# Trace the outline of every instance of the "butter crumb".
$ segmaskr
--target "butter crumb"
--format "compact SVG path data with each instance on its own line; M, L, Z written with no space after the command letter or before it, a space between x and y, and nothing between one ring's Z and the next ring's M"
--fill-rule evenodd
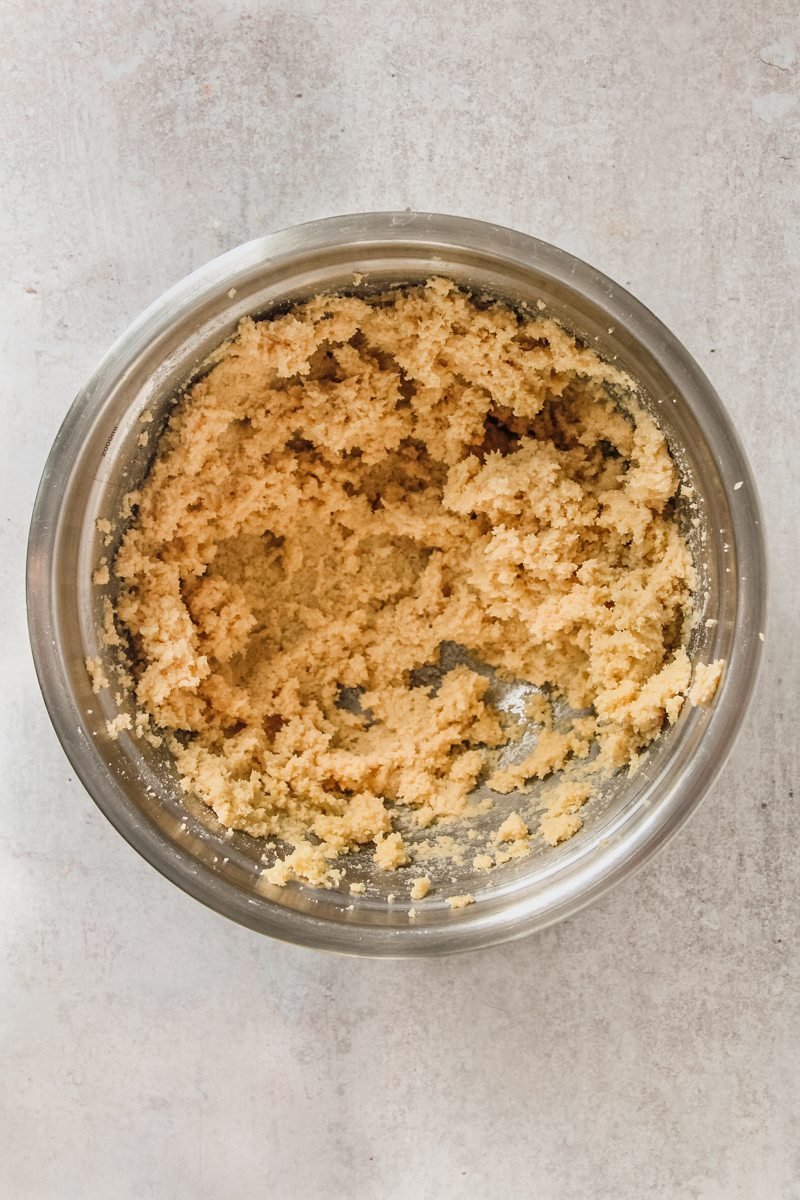
M451 909L455 910L467 907L475 902L474 894L469 893L453 896L448 899L448 903Z
M136 735L148 743L155 749L163 745L163 738L159 735L152 731L150 717L148 713L138 710L135 715L134 726Z
M695 707L706 706L711 703L716 693L725 665L724 660L718 660L709 664L699 664L695 667L694 678L688 697L691 705Z
M122 640L116 628L114 617L114 610L111 601L107 595L102 598L103 615L102 628L102 640L104 645L108 647L118 646L122 646Z
M141 492L137 490L131 490L123 496L121 504L121 515L123 519L127 519L131 517L134 509L141 501Z
M425 876L415 880L412 885L409 897L413 900L419 900L425 898L429 893L431 889L431 882L429 877Z
M572 837L583 825L582 819L576 814L561 814L557 816L546 816L541 819L540 826L540 831L544 839L549 845L554 846Z
M565 780L550 789L544 798L546 807L539 826L539 833L549 845L554 846L569 838L581 828L583 822L577 811L590 799L592 788L588 783Z
M497 842L505 842L519 840L527 837L529 833L528 827L519 813L515 811L510 814L502 824L498 830L496 836Z
M116 741L121 731L132 729L132 721L130 715L126 713L120 713L117 717L110 721L106 721L106 728L109 736L112 740Z
M409 860L404 842L400 833L394 832L385 835L376 840L375 860L378 866L387 871L396 869L407 864Z
M99 693L102 689L109 687L109 681L104 669L102 661L99 657L87 657L85 661L86 669L91 681L92 690L95 694Z

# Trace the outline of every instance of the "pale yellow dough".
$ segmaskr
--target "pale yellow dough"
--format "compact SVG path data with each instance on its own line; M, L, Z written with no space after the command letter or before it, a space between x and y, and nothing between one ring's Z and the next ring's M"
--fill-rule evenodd
M589 762L596 773L628 764L680 711L692 674L684 643L694 577L691 558L671 510L678 477L659 428L631 396L621 405L625 379L540 313L525 319L501 304L477 304L446 279L427 284L374 299L322 295L274 320L243 320L236 336L173 411L149 476L128 505L138 505L113 565L121 587L115 615L134 646L137 701L170 740L185 787L203 799L226 826L286 842L293 849L268 875L273 883L297 876L325 886L340 878L343 854L373 842L378 865L397 870L414 854L395 827L398 811L422 829L469 812L469 793L486 772L497 794L525 788L526 781L568 771L567 787L531 834L557 843L581 825L577 811L592 789L569 781L573 764ZM492 752L520 734L486 701L487 677L461 664L432 689L418 669L437 662L443 642L460 644L504 678L526 681L588 713L566 727L555 722L544 697L535 712L542 727L536 750L519 766L494 771ZM518 813L500 831L496 862L527 852L529 828Z

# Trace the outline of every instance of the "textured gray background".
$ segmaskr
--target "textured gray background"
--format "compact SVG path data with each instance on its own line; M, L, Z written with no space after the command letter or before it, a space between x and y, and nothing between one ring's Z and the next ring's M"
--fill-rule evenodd
M5 0L3 7L0 377L3 404L2 531L2 931L0 1196L23 1200L311 1198L671 1198L800 1197L800 957L796 938L800 905L797 800L798 393L800 27L795 0L599 4L213 0L162 5L121 0ZM633 881L567 924L519 944L453 960L402 964L338 960L267 942L200 908L138 860L93 807L62 756L40 702L27 648L22 589L24 542L34 492L46 452L71 398L106 345L165 287L218 252L262 232L336 212L409 206L486 218L539 235L579 254L627 285L690 347L732 410L760 481L772 545L772 592L766 668L738 750L690 828Z

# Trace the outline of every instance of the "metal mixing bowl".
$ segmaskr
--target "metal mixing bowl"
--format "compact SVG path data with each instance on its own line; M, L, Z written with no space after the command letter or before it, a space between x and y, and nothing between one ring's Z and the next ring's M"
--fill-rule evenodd
M504 228L459 218L409 212L338 217L294 228L245 244L201 268L153 303L108 352L73 404L52 447L34 507L28 554L28 610L35 665L51 719L69 759L98 806L132 846L174 883L219 912L255 930L309 946L365 955L414 956L478 947L521 936L573 913L642 865L687 819L721 768L740 726L756 676L765 624L765 561L758 502L750 471L730 421L702 370L663 325L623 289L589 266L552 246ZM355 857L348 877L369 879L368 895L318 890L297 883L281 889L263 885L262 845L243 834L229 835L202 804L182 795L170 758L125 734L109 739L105 724L117 711L109 692L93 695L84 665L87 656L101 656L99 596L90 576L103 550L97 519L117 520L122 497L142 479L154 448L139 446L141 412L150 409L157 430L176 394L245 314L264 314L322 290L362 288L417 281L437 273L518 304L543 301L548 313L620 366L640 384L671 446L682 475L697 493L700 524L689 531L702 580L698 601L702 611L688 648L695 661L727 660L723 682L713 706L686 710L652 747L636 775L619 774L585 812L585 828L557 849L545 847L488 875L450 866L441 895L472 891L476 903L456 912L434 894L410 917L407 880L374 872L367 852Z

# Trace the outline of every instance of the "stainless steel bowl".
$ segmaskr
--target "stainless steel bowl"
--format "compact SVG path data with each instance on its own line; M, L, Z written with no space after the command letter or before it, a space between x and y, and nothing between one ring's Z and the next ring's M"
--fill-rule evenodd
M765 560L758 501L747 462L729 419L709 382L684 348L656 318L616 283L559 249L507 229L460 218L414 213L382 213L339 217L290 229L245 244L201 268L157 300L112 347L75 400L52 447L38 492L30 533L27 582L30 635L40 684L54 727L73 766L99 807L131 845L169 879L213 909L255 930L305 945L368 956L414 956L474 948L521 936L572 914L638 868L682 826L721 768L745 713L759 664L765 612ZM139 446L140 413L152 410L156 429L176 394L245 314L262 314L325 289L354 289L354 272L365 276L364 287L417 281L437 272L515 303L544 301L549 314L619 364L640 384L669 441L684 477L697 491L701 520L692 540L702 576L701 615L689 648L696 660L726 659L727 670L713 706L689 710L655 743L638 774L621 774L586 814L585 826L572 840L483 876L459 867L449 892L473 891L476 903L456 911L434 896L409 917L407 894L391 876L378 879L365 897L293 884L281 890L262 884L262 848L254 838L227 834L204 806L181 794L171 761L126 735L110 740L105 721L117 712L108 694L93 695L84 665L85 657L104 654L97 632L101 616L90 574L103 550L96 520L117 518L122 497L144 476L152 449Z

